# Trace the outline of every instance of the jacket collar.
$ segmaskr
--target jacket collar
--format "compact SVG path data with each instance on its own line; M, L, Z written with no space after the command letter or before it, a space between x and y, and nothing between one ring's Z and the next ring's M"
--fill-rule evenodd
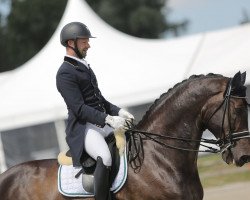
M75 67L75 69L82 71L88 71L89 73L89 70L87 66L80 62L72 58L65 56L64 59L64 61L69 63Z

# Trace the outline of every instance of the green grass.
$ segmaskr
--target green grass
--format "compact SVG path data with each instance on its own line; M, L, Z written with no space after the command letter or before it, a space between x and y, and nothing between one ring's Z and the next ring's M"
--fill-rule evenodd
M247 164L242 167L237 167L234 165L227 165L222 159L220 155L221 154L208 154L210 155L200 156L198 160L198 168L201 181L204 188L209 187L220 186L232 183L247 181L250 181L250 164Z

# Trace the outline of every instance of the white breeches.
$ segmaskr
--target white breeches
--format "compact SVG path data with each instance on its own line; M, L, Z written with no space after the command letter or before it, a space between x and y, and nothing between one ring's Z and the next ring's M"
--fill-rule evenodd
M99 155L103 160L104 165L109 166L113 165L112 164L112 159L111 154L109 150L108 146L104 138L108 136L114 129L107 125L106 125L102 128L100 128L90 123L86 123L86 128L85 132L86 134L84 143L85 147L85 151L93 158L96 160Z

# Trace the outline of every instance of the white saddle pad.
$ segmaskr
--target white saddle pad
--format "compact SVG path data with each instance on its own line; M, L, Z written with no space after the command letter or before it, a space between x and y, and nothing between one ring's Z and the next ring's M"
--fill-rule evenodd
M75 176L81 169L81 167L73 167L72 165L68 166L64 165L60 165L58 171L58 188L59 192L65 196L72 197L92 197L95 195L92 193L88 193L90 192L85 191L82 185L82 174L77 178L75 178ZM115 193L119 191L121 189L125 182L127 177L127 164L126 149L122 157L120 157L120 165L118 173L114 181L110 190L114 192Z

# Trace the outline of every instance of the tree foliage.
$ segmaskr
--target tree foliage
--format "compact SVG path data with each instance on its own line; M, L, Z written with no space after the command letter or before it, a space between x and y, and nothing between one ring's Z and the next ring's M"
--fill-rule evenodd
M0 26L0 46L1 50L0 55L0 72L11 70L19 66L28 60L41 50L43 46L47 43L54 32L62 16L68 0L54 0L50 1L42 0L0 0L0 3L11 1L11 10L5 21L4 25ZM178 35L179 29L186 26L186 22L176 23L169 23L166 19L169 12L166 5L167 0L86 0L93 9L98 14L108 23L115 28L123 32L137 37L146 38L159 38L166 31L171 31ZM0 14L0 19L2 19L1 12Z
M68 0L54 0L50 1L40 0L12 0L11 5L11 10L8 16L6 25L2 26L0 30L0 35L2 39L0 41L0 46L1 50L0 57L0 71L5 71L13 69L19 66L28 60L36 54L47 42L54 32L63 14L67 1Z
M142 38L160 38L164 32L172 32L177 37L180 31L184 30L189 22L185 20L180 22L173 23L166 20L171 11L167 6L167 0L110 0L87 0L87 1L94 11L100 15L100 17L112 26L121 31L130 35Z

